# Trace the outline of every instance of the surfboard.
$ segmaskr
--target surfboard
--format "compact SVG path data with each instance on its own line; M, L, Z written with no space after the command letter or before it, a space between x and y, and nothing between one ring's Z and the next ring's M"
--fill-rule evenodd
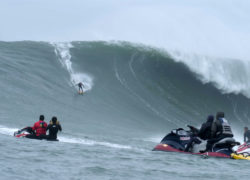
M84 92L80 92L79 90L78 94L81 95L83 95Z

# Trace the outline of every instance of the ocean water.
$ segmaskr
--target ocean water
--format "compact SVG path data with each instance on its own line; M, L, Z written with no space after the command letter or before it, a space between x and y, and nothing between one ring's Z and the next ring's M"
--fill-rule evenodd
M147 46L123 42L87 41L58 43L22 41L18 42L0 42L0 150L1 154L0 161L1 179L33 179L39 177L47 179L168 179L249 179L250 174L247 169L249 162L229 159L212 158L204 159L199 156L174 153L152 151L155 145L160 142L161 138L173 128L184 127L189 124L199 127L201 123L205 121L208 114L214 114L218 111L224 111L231 125L237 141L242 141L243 127L249 124L249 99L248 72L248 63L242 60L224 59L217 62L213 57L204 57L196 55L188 56L179 52L167 51ZM13 137L14 131L27 126L31 126L37 121L40 114L44 114L47 123L53 116L57 116L62 125L63 130L58 136L59 142L40 141ZM83 95L78 95L75 84L80 81L85 84ZM215 73L221 70L225 76L221 77L221 73ZM202 59L199 64L197 59Z

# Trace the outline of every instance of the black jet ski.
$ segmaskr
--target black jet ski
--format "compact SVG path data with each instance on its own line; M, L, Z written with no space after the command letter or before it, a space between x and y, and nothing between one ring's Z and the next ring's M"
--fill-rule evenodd
M190 127L190 131L187 131L181 128L172 130L169 134L166 135L161 141L161 142L152 150L157 151L178 152L183 153L193 154L209 156L218 157L230 158L230 156L233 152L232 148L236 145L240 144L234 140L236 139L232 138L225 138L214 144L212 148L212 152L210 152L200 153L200 151L205 149L206 147L206 141L202 140L197 137L199 139L200 143L194 144L192 146L188 152L184 152L187 145L191 140L191 138L195 135L196 131L191 125Z

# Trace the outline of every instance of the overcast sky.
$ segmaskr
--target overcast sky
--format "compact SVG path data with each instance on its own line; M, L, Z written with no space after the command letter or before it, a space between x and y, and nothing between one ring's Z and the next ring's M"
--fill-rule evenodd
M0 0L0 40L9 41L23 40L50 41L92 40L123 40L142 43L163 48L174 49L190 52L202 53L221 56L228 54L231 56L241 58L249 58L250 40L250 1L246 0Z

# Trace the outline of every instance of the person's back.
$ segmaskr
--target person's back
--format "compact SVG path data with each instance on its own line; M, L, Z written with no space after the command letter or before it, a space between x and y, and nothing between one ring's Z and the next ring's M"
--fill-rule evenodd
M199 131L198 136L199 137L204 140L211 139L212 137L212 125L214 120L214 116L213 115L209 115L206 122L202 124L202 125Z
M57 135L58 131L62 131L61 125L60 124L56 117L53 117L49 125L46 130L49 130L49 134L47 139L50 140L55 140L57 139Z
M245 127L244 130L244 142L245 142L249 143L250 141L250 130L248 130L248 127Z
M35 123L33 127L32 128L33 132L34 130L37 137L45 136L46 134L47 123L44 121L44 116L42 115L40 115L39 121Z
M215 136L218 137L233 137L233 133L231 129L231 127L228 122L224 117L224 113L217 113L216 124L216 129Z
M212 132L211 134L212 138L207 141L206 149L199 152L201 152L202 153L207 151L211 151L212 149L213 144L214 144L225 138L229 137L233 137L233 133L232 132L231 127L228 123L226 119L224 117L224 113L222 112L218 112L216 116L216 122L212 123Z

